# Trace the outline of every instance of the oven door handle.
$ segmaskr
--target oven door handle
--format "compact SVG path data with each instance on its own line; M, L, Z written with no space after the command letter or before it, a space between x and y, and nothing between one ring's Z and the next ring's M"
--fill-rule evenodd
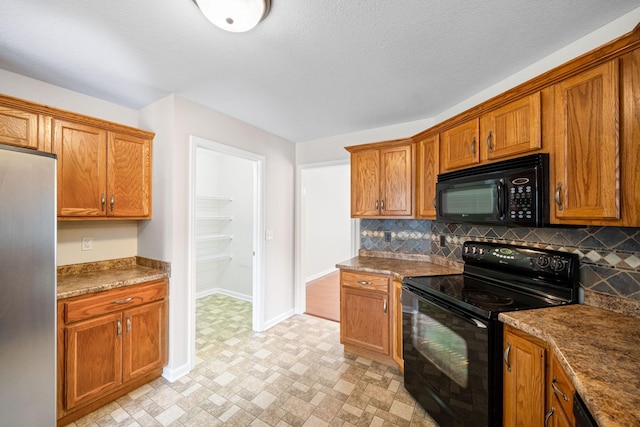
M403 285L401 289L417 298L433 305L437 307L448 311L479 328L486 329L488 328L487 324L478 318L468 313L463 311L456 307L443 301L437 299L423 292L421 292L413 288Z

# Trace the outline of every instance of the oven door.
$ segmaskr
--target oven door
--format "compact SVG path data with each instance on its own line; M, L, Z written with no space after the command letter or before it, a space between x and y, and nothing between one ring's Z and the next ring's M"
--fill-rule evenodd
M405 387L439 425L451 427L477 427L498 426L501 422L501 406L495 399L501 399L500 387L493 393L497 379L495 373L489 374L496 368L491 366L490 357L496 358L490 347L497 321L475 317L416 289L403 284L403 346Z

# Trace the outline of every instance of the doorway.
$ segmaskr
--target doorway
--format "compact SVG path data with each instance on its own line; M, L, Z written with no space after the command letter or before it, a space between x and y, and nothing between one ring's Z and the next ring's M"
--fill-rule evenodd
M190 252L189 256L190 268L189 282L191 309L190 331L193 348L191 354L195 356L195 315L196 299L221 294L252 302L252 328L258 332L264 329L263 311L264 253L263 240L258 237L263 235L264 223L263 214L264 157L259 155L222 144L192 136L191 140L190 197ZM194 366L195 359L190 359L190 365Z
M348 160L299 166L297 172L297 228L296 253L299 255L296 260L296 313L306 313L339 321L339 276L335 264L355 256L358 248L358 222L350 218L350 165Z

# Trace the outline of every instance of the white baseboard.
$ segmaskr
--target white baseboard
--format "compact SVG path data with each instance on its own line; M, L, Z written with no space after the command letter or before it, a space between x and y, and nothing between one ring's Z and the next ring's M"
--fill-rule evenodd
M295 314L294 308L276 317L265 322L263 326L264 326L264 330L266 330L270 328L287 319Z
M164 367L163 370L162 376L170 382L174 382L180 378L188 374L191 370L188 364L183 365L176 368Z
M224 295L249 302L253 302L253 299L251 295L247 295L220 288L211 288L213 289L208 289L197 293L196 296L197 299L201 298L215 294L220 294Z

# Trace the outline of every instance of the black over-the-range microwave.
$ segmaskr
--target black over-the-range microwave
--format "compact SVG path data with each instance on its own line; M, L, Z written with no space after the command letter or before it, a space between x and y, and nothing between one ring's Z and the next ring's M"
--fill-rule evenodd
M549 155L542 153L478 166L451 172L439 174L436 186L436 219L442 221L511 226L538 227L549 225Z

